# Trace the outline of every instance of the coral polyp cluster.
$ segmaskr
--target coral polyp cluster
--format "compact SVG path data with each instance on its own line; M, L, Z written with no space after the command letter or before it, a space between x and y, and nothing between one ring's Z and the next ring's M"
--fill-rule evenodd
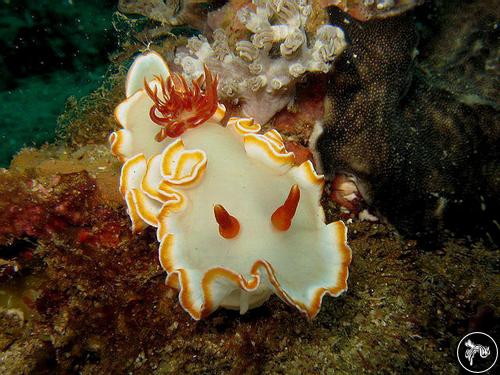
M306 25L313 8L308 1L291 0L283 1L274 0L270 1L254 0L253 7L245 6L238 11L239 20L252 35L249 40L241 40L236 43L234 50L230 47L227 33L221 29L214 30L212 44L203 36L194 37L189 40L186 50L177 52L175 61L182 67L184 75L190 79L196 79L204 74L203 66L206 65L220 77L219 94L221 99L233 103L240 103L243 115L254 118L261 123L266 123L279 111L289 104L294 98L296 84L306 72L328 73L335 59L344 49L346 45L344 33L339 27L328 25L319 26L313 38L307 35Z
M175 138L180 135L189 127L195 127L208 120L216 111L218 107L217 94L217 78L213 78L209 70L205 66L205 74L192 82L192 88L189 87L185 79L181 75L175 74L165 80L160 77L156 77L162 90L160 94L156 85L152 88L145 82L144 86L147 94L153 100L154 104L150 110L150 117L154 122L162 127L161 131L156 135L155 139L160 142L167 137ZM204 84L205 90L200 89Z
M159 256L162 266L168 272L167 285L178 289L181 306L195 319L203 318L220 307L238 310L242 313L265 302L273 293L311 318L317 314L324 294L337 296L346 290L351 253L346 243L346 227L341 221L325 225L324 213L319 203L324 180L315 171L309 160L296 167L294 154L286 150L282 137L275 129L260 134L261 125L250 118L231 118L225 127L221 122L226 111L213 94L216 80L207 69L203 79L194 80L191 88L179 77L168 74L163 77L164 84L158 83L158 71L168 72L166 65L156 53L137 58L128 77L127 91L132 95L117 107L117 118L124 128L110 136L113 151L124 161L120 182L120 190L125 199L134 232L141 231L148 226L155 227L160 247ZM158 128L156 111L160 112L167 130L154 140ZM202 115L192 115L201 108L211 108L214 102L217 110L204 110ZM135 90L137 82L144 82L144 88ZM185 102L189 98L195 101L190 106ZM187 108L193 112L186 116L183 111ZM147 149L154 142L155 149Z

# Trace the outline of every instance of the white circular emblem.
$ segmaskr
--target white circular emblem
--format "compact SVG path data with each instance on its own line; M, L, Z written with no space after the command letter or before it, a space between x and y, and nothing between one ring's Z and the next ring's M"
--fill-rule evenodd
M460 364L466 371L477 374L486 372L495 366L498 358L498 347L494 339L488 334L481 332L471 332L462 338L457 347L457 357Z

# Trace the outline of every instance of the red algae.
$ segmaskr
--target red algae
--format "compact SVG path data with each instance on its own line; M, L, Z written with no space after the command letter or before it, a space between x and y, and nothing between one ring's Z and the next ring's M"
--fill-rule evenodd
M279 131L285 138L293 136L293 140L298 141L302 144L306 145L315 123L317 121L322 119L324 112L324 100L326 89L324 78L316 77L310 77L309 80L298 88L298 92L293 105L288 109L284 109L275 115L272 122L272 127ZM291 138L286 140L292 141Z
M286 148L289 152L293 152L295 156L295 165L299 165L308 160L312 161L314 165L314 163L313 156L309 148L300 144L300 143L293 141L285 141L284 143Z
M45 238L52 233L61 231L70 226L77 226L81 224L86 216L90 215L95 197L96 186L94 180L90 178L87 172L83 172L38 179L16 174L3 173L0 177L0 244L7 244L24 237Z

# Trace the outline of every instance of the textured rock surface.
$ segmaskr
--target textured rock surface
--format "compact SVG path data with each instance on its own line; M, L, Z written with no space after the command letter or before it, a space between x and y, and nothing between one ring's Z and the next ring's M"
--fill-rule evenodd
M415 373L458 373L454 350L459 338L473 326L493 332L498 298L494 287L499 281L494 266L498 256L479 243L470 247L455 241L425 253L411 241L402 241L389 226L363 223L350 224L350 241L354 255L348 293L339 299L325 299L322 311L314 321L308 321L293 309L273 298L262 307L243 316L224 310L216 312L207 320L195 322L180 308L175 295L164 286L164 273L158 264L154 233L150 231L135 236L130 233L128 219L122 207L112 208L99 194L100 185L85 173L61 176L60 191L70 194L85 181L90 188L79 199L93 204L92 215L81 214L81 220L48 235L30 237L29 243L20 242L8 252L2 249L1 258L19 259L28 246L33 256L25 262L23 271L1 285L1 297L10 285L17 285L16 294L33 295L15 305L2 299L0 341L3 345L0 368L6 374L49 372L61 373L78 372L90 374L107 373L250 373L328 373L335 370L347 373L399 373L406 370ZM334 207L325 202L329 220L333 219ZM19 310L25 313L21 324L16 317ZM19 193L20 197L33 197L33 193ZM31 283L23 283L29 276Z
M473 1L465 3L457 1L444 1L436 2L433 16L428 19L422 34L422 43L426 47L421 49L419 67L424 75L430 78L434 86L449 92L463 102L473 104L481 104L491 106L498 110L500 106L500 99L498 93L498 88L500 84L500 51L498 45L498 39L500 35L498 24L500 17L500 9L495 1L487 0L485 1ZM419 8L420 13L430 12L428 7ZM458 6L462 11L454 11Z
M320 3L324 6L328 6L333 5L338 7L349 14L353 17L359 20L364 21L377 18L385 18L399 15L410 10L424 1L422 0L320 0Z
M194 0L171 0L167 1L161 0L118 0L118 10L126 14L132 14L141 15L167 26L189 25L199 29L203 29L207 11L207 6L212 1Z

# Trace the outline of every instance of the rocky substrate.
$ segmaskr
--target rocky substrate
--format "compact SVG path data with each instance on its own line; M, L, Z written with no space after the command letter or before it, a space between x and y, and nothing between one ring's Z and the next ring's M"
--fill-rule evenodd
M159 265L154 230L133 236L120 196L109 191L118 181L119 166L104 146L95 145L78 152L56 145L43 151L27 150L18 156L11 169L0 174L0 240L3 246L0 250L0 302L0 372L4 374L31 373L181 373L329 373L336 370L341 373L459 373L454 351L461 336L472 329L494 329L498 306L498 255L481 242L468 243L452 239L441 247L423 250L417 243L400 238L389 225L361 222L349 223L349 240L353 253L348 292L339 298L325 298L321 312L312 322L274 297L262 307L243 315L222 309L201 322L194 321L179 307L176 292L164 286L165 274ZM328 221L339 213L333 204L325 199Z

